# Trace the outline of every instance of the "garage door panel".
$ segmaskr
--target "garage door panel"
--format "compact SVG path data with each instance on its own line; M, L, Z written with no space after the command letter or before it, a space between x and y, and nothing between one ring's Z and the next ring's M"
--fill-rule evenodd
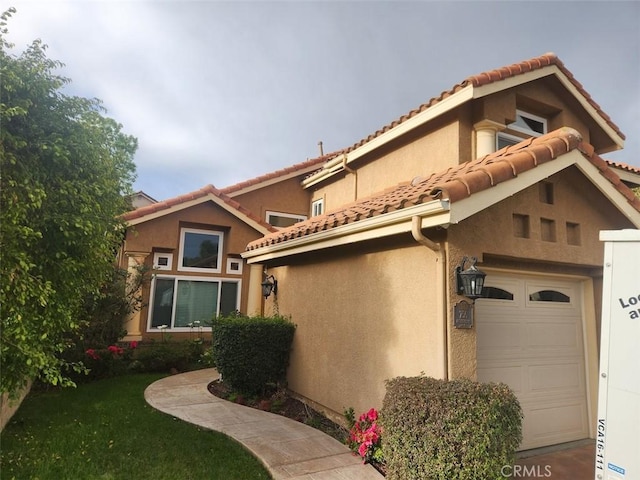
M504 382L512 388L519 400L524 412L522 449L532 448L585 438L589 431L587 416L586 388L582 332L581 291L578 283L549 278L520 275L501 276L488 274L486 282L488 286L499 287L514 293L514 301L481 299L476 302L477 352L477 372L479 381Z
M489 368L478 368L478 381L485 382L505 383L513 390L516 395L524 391L525 388L523 384L523 367L509 365L505 366L496 366L494 365Z
M530 379L530 391L533 393L547 393L563 391L567 391L571 392L584 387L584 374L581 365L576 363L561 365L556 364L548 365L531 365L528 369L528 375Z
M584 438L584 432L588 430L587 410L583 401L578 397L572 401L558 402L538 403L534 406L527 404L523 406L524 417L523 428L523 435L524 439L521 448L527 449L571 441L580 438Z
M561 350L571 349L575 355L580 354L580 347L578 327L574 320L574 323L561 324L547 323L533 323L525 326L527 348L536 349L563 349Z

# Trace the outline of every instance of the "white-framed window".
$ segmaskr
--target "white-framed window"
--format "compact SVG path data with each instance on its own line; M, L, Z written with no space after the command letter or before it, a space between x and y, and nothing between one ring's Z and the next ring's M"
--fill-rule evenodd
M547 133L547 121L545 118L516 109L516 121L506 126L509 130L525 134L522 137L502 132L499 132L496 137L496 149L499 150L507 146L516 144L531 136L537 137Z
M312 203L311 208L312 212L312 216L316 216L321 215L324 213L324 200L325 199L322 198L315 200Z
M193 326L198 325L206 328L210 321L216 316L229 314L239 309L240 304L241 280L235 279L182 276L155 275L152 281L148 325L148 329L152 331L165 326L168 330L181 331L189 331Z
M539 136L547 133L547 121L545 118L526 112L520 110L516 110L516 121L506 126L510 129L533 136Z
M238 275L242 274L243 268L243 260L239 258L227 258L227 262L226 271L227 274L233 274Z
M221 261L223 249L223 232L218 231L187 228L182 228L181 231L178 264L177 270L188 272L217 273L221 273Z
M156 270L171 270L172 266L173 254L169 253L156 252L155 254L154 252L153 267Z
M277 228L285 228L290 226L296 223L303 221L307 219L307 215L291 214L286 213L271 211L266 211L266 222L273 226Z

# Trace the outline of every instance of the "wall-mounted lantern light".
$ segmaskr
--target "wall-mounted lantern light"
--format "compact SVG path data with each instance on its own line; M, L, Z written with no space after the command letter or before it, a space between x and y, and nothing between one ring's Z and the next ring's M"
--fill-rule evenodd
M262 287L262 294L266 299L272 294L277 295L277 281L273 275L270 275L265 278L261 285Z
M458 294L465 296L473 301L478 298L482 297L482 291L486 274L476 267L477 259L475 256L470 258L471 266L465 270L465 263L469 262L469 258L464 256L460 265L456 267L456 289Z

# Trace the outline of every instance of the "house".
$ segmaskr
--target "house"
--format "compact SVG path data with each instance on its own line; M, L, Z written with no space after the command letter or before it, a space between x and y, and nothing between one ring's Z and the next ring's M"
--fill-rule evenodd
M241 256L259 280L249 279L256 289L265 269L278 280L278 293L267 298L268 306L290 316L297 325L288 375L288 387L312 405L338 417L349 406L360 412L382 405L387 378L424 374L445 379L464 377L485 381L500 381L512 386L524 410L522 450L595 436L599 329L602 282L603 247L598 238L600 230L640 228L640 201L629 188L640 185L640 169L604 161L600 156L623 147L625 136L554 54L545 55L471 77L352 146L327 159L300 184L310 199L309 219L263 236L260 229ZM477 257L477 267L486 273L484 296L473 303L457 293L456 270L466 257Z
M262 266L254 265L255 272L252 276L241 255L251 241L307 218L311 194L301 187L301 180L326 161L327 156L322 156L220 190L209 184L196 191L163 201L150 203L127 213L123 217L127 227L120 257L120 267L133 272L141 266L152 272L151 281L144 284L140 293L143 301L143 308L130 317L124 327L127 332L125 341L160 338L167 331L176 339L187 338L197 329L198 333L211 331L205 324L215 315L227 314L237 310L257 312L262 309L262 298L259 291L262 280ZM250 277L256 285L250 289Z
M128 199L131 205L132 209L136 209L156 203L157 203L157 200L153 198L144 192L142 191L138 191L128 196Z

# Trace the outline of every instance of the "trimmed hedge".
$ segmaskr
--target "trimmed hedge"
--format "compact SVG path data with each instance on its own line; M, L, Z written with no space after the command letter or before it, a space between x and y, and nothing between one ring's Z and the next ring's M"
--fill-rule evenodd
M489 479L504 478L501 471L505 465L513 465L516 450L521 442L522 413L518 400L510 389L504 384L484 384L463 379L446 381L423 377L398 377L387 382L387 389L381 412L381 423L383 427L383 447L387 468L387 479L430 479L453 480Z
M254 395L262 391L270 384L279 383L285 379L295 327L293 323L283 317L253 317L234 315L215 319L212 325L213 347L213 360L218 372L222 374L224 380L232 388L245 395Z

